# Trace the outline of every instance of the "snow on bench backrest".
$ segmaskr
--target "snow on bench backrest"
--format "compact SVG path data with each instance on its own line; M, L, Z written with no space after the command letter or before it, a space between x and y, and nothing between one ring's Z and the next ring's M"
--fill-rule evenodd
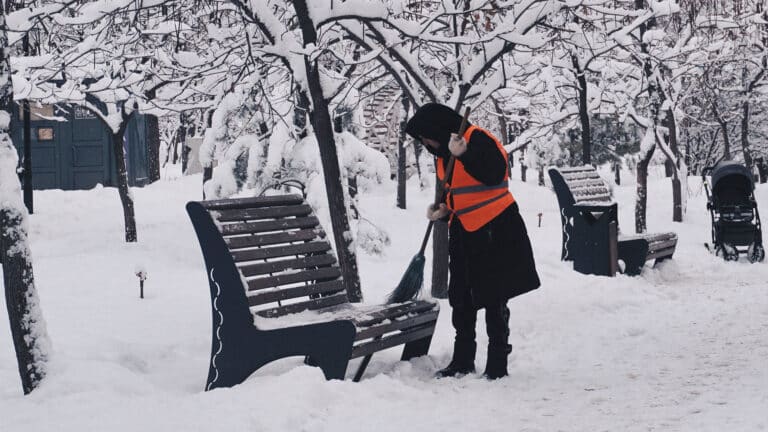
M580 204L595 203L605 204L612 202L611 191L609 187L606 183L599 175L594 167L590 166L581 166L579 167L570 167L558 169L570 190L576 202Z

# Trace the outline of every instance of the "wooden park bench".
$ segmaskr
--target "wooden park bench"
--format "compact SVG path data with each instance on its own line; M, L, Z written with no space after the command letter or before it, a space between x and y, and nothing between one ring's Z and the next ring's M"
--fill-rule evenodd
M654 259L654 264L672 257L677 243L677 235L673 232L624 236L619 233L617 206L612 197L610 188L591 165L567 168L550 168L549 174L560 208L562 228L562 249L561 260L574 260L574 269L581 273L614 276L619 269L619 260L624 262L624 274L635 275L640 273L646 261Z
M195 202L188 202L187 210L194 226L205 260L210 287L213 322L212 352L206 390L239 384L260 367L275 360L291 356L304 356L306 363L320 367L327 379L344 379L349 359L364 357L353 380L360 380L372 353L404 343L403 360L427 354L440 308L436 303L420 300L403 303L371 306L354 305L349 302L340 271L330 245L311 208L298 194Z

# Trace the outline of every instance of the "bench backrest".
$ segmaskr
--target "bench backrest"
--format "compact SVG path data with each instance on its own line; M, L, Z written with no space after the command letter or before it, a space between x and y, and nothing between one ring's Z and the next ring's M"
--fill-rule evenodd
M274 317L348 302L337 260L323 230L309 205L298 195L274 196L219 200L188 203L187 208L198 235L208 269L212 301L221 301L222 291L229 291L227 303L238 302L243 304L252 320L251 312L266 317ZM223 287L220 278L224 278L236 287ZM236 314L243 315L242 309Z
M557 168L551 168L548 172L561 209L570 207L577 203L596 203L607 204L612 202L611 190L608 185L599 175L594 167L589 165L585 166Z

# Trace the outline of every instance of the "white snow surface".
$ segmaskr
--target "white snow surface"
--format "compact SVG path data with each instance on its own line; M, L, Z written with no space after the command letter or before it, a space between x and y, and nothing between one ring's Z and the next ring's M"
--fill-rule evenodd
M134 191L140 243L123 243L122 214L116 189L99 187L88 191L37 191L29 232L38 292L53 346L47 378L29 397L22 394L8 325L0 325L0 431L359 431L759 431L768 429L768 264L726 263L702 247L709 240L710 222L700 184L692 179L685 223L671 223L671 185L656 170L649 181L649 231L677 231L680 240L674 258L635 277L601 277L576 274L569 263L560 261L560 224L555 196L550 190L520 181L516 171L510 187L518 201L532 240L543 287L509 302L511 335L510 376L491 383L474 374L460 379L434 380L431 375L450 360L453 334L448 303L441 300L442 310L429 356L400 363L400 347L375 354L362 382L326 381L319 369L304 366L298 357L271 363L237 387L204 392L211 345L211 309L205 269L195 234L183 209L187 201L200 199L200 176L176 177ZM386 183L361 195L361 206L391 235L391 245L380 255L358 255L365 303L380 303L398 281L418 247L426 225L423 212L433 193L419 190L416 178L408 186L408 210L396 209L394 184ZM614 187L624 234L632 234L634 184ZM483 370L487 340L481 311L478 326L478 371ZM136 263L152 276L145 283L145 299L140 300ZM768 187L760 185L757 192L761 213L768 216ZM350 379L360 361L355 359L347 369ZM543 214L541 227L537 227L538 212ZM427 270L425 287L431 286Z

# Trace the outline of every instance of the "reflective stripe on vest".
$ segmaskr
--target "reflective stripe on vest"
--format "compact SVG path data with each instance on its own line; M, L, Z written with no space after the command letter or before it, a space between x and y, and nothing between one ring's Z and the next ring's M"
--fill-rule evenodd
M451 189L451 193L454 195L484 191L488 190L507 189L509 184L506 180L494 186L489 186L482 184L477 186L473 186L461 187L457 188L455 187Z
M467 173L463 164L456 158L446 203L453 213L451 218L458 217L465 229L469 231L476 231L497 216L515 201L508 189L508 170L506 170L503 181L496 185L489 186L482 183ZM504 158L506 167L508 163L507 154L500 142L492 134L474 125L468 128L463 137L470 146L470 137L475 130L480 130L493 139ZM437 165L438 178L442 181L445 176L442 158L438 158Z

